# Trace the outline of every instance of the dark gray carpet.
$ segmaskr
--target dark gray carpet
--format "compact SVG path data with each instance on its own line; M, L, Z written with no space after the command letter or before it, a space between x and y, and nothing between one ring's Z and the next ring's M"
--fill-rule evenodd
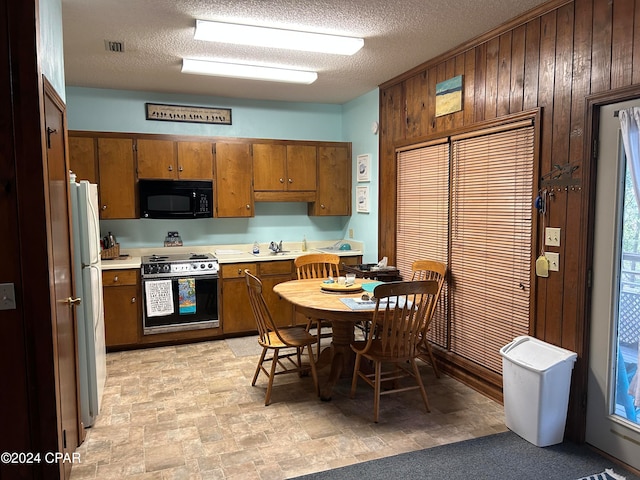
M566 442L562 444L541 448L531 444L511 431L484 437L385 458L313 474L297 477L298 480L345 480L356 479L360 480L393 479L484 480L575 480L602 473L607 469L612 469L616 474L624 476L628 480L640 480L639 478L595 452L587 446Z

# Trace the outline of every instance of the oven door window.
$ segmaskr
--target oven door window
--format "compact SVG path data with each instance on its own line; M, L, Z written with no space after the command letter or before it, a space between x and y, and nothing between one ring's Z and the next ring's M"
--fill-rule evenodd
M218 277L201 276L199 277L191 277L147 280L143 281L144 309L144 327L145 333L159 333L165 331L187 330L202 328L213 328L219 326L218 317ZM157 286L168 287L170 281L170 292L166 292L164 301L158 306L158 296Z

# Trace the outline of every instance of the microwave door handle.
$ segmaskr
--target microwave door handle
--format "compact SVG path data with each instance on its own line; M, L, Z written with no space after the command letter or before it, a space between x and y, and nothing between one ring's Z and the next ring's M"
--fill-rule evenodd
M194 218L197 216L197 192L194 190L192 190L191 201L191 212Z

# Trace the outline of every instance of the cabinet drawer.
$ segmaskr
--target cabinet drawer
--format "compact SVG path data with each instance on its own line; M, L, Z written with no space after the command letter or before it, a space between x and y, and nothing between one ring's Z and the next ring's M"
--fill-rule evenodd
M293 262L289 260L284 261L279 261L261 262L259 265L260 276L264 275L277 274L291 274Z
M103 287L126 285L137 285L137 280L138 270L107 270L109 271L102 271Z
M257 271L257 267L255 263L239 263L233 264L221 265L221 270L222 278L226 279L235 278L239 278L244 277L244 270L248 268L250 272L255 275Z

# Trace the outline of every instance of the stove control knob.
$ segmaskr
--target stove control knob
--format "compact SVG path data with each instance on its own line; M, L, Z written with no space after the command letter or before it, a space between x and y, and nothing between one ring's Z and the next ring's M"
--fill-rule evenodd
M208 265L209 270L210 269L214 268L213 267L213 266L210 262Z
M162 272L165 273L169 273L170 271L170 266L169 264L166 264L162 265Z
M205 264L204 263L200 265L200 268L203 269L205 268Z

